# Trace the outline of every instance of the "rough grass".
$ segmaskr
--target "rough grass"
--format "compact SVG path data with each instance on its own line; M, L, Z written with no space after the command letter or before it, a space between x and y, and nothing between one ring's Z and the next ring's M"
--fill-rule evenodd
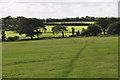
M7 77L8 78L56 78L60 77L69 78L116 78L118 75L118 38L116 37L84 37L82 38L75 38L57 39L41 40L25 41L7 42L3 42L3 78Z

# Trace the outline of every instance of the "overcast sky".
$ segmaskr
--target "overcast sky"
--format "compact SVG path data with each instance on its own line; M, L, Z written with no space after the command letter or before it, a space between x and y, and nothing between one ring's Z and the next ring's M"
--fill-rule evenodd
M85 1L81 0L0 0L0 17L5 17L9 15L14 16L12 17L20 16L29 17L46 18L55 18L72 17L82 17L87 16L104 17L117 17L118 15L118 1L120 0L83 0Z

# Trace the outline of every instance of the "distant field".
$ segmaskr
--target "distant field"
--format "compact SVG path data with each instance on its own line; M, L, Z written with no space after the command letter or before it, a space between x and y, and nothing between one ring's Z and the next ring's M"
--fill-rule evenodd
M2 43L3 47L2 46L3 52L2 56L3 60L3 75L2 73L3 78L117 78L118 76L118 37L84 37L80 38L76 38L56 39L40 40L26 41L4 42Z
M90 24L94 24L96 22L86 22L82 21L84 22L80 21L82 22L78 21L79 22L75 21L71 21L73 22L48 22L46 23L52 24L53 23L57 24L66 23L85 23Z
M57 37L62 36L61 33L53 35L52 32L52 28L53 27L55 26L50 26L46 26L47 30L46 32L51 32L51 33L44 33L39 37ZM79 30L80 31L83 29L81 28L85 28L86 30L87 26L66 26L68 30L69 31L65 32L65 36L68 36L72 34L67 32L71 32L72 31L71 28L74 27L76 32ZM20 35L17 33L10 31L6 31L6 35L7 39L9 37L19 36L21 40L22 39L31 38L29 37L25 37L25 35ZM36 37L36 36L35 35L35 37Z
M88 26L66 26L68 30L68 32L71 32L73 30L70 28L74 27L76 32L77 31L79 31L77 30L81 31L83 27L84 28L86 29ZM53 26L46 26L47 30L47 32L52 32L52 27L55 27Z
M43 34L39 37L57 37L62 36L60 32L60 34L57 34L53 35L52 32L52 27L55 27L53 26L46 26L47 30L46 33ZM86 29L88 26L66 26L68 30L69 31L65 32L65 36L68 36L72 34L70 32L73 30L70 28L74 27L75 28L75 32L79 31L77 30L81 31L83 27L84 28ZM6 31L6 35L7 39L9 37L19 36L20 38L21 39L25 39L30 37L25 37L25 35L20 35L17 33L10 31ZM74 21L70 22L55 22L54 23L58 24L65 23L87 23L90 24L88 23L93 24L96 22L79 22ZM53 23L53 22L49 22L49 23ZM36 37L36 36L35 35L35 37Z

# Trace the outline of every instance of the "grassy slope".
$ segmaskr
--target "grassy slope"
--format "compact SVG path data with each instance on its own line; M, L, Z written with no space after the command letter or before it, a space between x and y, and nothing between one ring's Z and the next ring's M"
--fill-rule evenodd
M116 37L86 37L84 38L75 38L59 39L55 39L43 40L33 41L5 42L3 44L3 77L14 77L18 78L22 77L27 78L40 77L38 78L47 77L68 77L91 78L106 78L117 77L118 70L117 69L118 64L117 63L118 59L117 54L118 48L118 41L117 43L118 38Z

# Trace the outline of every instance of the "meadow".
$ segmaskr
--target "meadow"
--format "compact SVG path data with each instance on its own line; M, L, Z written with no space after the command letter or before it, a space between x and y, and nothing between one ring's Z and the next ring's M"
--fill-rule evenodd
M4 41L2 45L3 47L2 49L3 53L3 70L2 68L3 73L3 75L2 73L3 78L117 78L118 76L118 37L101 37L97 36L99 37L81 37L71 38L55 39L39 40L23 41L5 42Z

